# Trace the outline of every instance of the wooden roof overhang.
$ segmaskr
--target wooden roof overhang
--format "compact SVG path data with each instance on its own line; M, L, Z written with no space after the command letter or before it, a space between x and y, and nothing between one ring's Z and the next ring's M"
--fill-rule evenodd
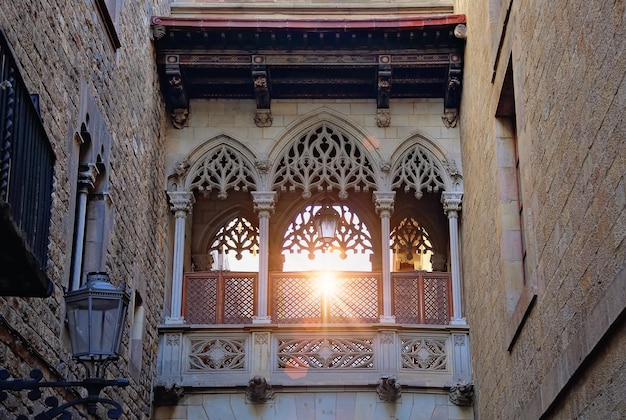
M256 123L260 126L271 125L271 100L305 98L328 99L376 99L379 113L389 109L389 98L444 98L444 111L456 113L460 102L463 62L465 15L427 15L342 18L338 16L319 17L267 18L260 19L224 15L199 18L151 17L152 31L163 93L175 126L182 129L189 111L189 100L198 98L215 99L226 98L255 99L257 107Z

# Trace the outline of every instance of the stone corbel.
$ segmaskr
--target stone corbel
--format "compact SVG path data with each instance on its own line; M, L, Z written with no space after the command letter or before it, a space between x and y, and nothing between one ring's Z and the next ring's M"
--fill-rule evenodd
M185 391L183 387L174 382L169 383L159 383L154 386L154 396L153 401L154 405L158 406L177 405L184 395Z
M453 128L457 126L458 118L458 113L457 109L451 109L445 108L444 111L443 115L441 117L443 123L446 128Z
M273 398L273 391L271 386L264 377L256 375L249 382L246 388L246 397L249 402L256 403L264 403Z
M449 393L449 400L454 404L460 406L471 406L473 403L474 391L474 387L472 383L459 383L456 385L451 387Z
M377 125L380 127L388 127L390 123L389 101L391 86L391 57L388 55L381 55L379 58L379 65L377 79Z
M172 123L176 128L181 129L186 125L189 112L189 103L185 88L183 81L183 77L180 68L178 55L167 55L166 58L165 72L167 84L166 95L166 100L171 111Z
M392 376L384 376L379 379L376 390L379 397L381 401L388 402L395 402L400 398L401 394L401 387L399 383L397 383L396 378Z

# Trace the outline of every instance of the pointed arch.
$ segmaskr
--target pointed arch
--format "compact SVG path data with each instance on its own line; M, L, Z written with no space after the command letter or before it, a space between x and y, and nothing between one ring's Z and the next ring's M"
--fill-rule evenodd
M391 160L388 181L390 190L413 191L416 198L421 198L424 191L431 192L454 191L458 185L458 181L452 178L461 176L455 170L450 172L450 165L446 158L446 152L433 141L421 134L415 134L404 142L398 147Z
M371 152L375 146L370 136L358 129L354 124L331 113L326 108L303 118L288 130L271 154L273 163L269 179L271 189L277 191L302 191L303 198L309 198L316 191L338 191L339 199L347 199L349 190L357 192L378 190L380 183L380 175L377 163Z
M185 191L197 191L201 194L208 194L212 191L217 191L218 198L223 199L227 198L229 190L240 191L250 191L257 190L260 183L260 178L254 163L254 154L242 143L226 135L220 135L206 142L198 148L190 153L186 161L182 166L188 168L186 171L180 171L184 177L182 184Z

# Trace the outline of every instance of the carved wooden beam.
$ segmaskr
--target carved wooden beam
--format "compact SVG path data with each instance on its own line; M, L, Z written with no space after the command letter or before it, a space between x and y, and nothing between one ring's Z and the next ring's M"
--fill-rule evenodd
M449 128L457 126L458 109L460 102L462 86L462 63L461 56L457 54L451 54L447 80L446 83L446 90L444 98L444 113L442 117L442 120L445 126Z
M377 92L377 125L380 127L388 127L390 123L389 100L391 88L391 79L392 75L391 66L391 55L380 55L378 58Z
M259 127L269 127L272 123L272 119L270 107L271 98L269 91L269 84L266 67L265 57L260 55L252 55L252 76L257 109L255 117L255 124Z
M189 113L189 103L180 67L179 55L166 55L165 73L167 82L166 89L166 101L171 110L172 122L175 127L180 129L184 127Z

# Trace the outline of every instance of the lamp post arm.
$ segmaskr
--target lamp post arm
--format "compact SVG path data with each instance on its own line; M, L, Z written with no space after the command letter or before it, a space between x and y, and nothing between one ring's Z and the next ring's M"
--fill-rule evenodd
M52 419L60 415L65 415L61 418L66 419L71 418L71 414L66 409L77 405L86 403L88 408L88 413L95 414L97 402L114 406L107 411L109 419L116 419L120 417L122 413L122 408L120 404L110 399L99 397L101 390L109 386L120 387L125 387L129 385L129 380L125 378L112 379L94 378L87 378L81 381L60 381L42 382L43 374L39 369L32 370L30 374L30 380L18 379L8 380L10 374L6 369L0 369L0 402L4 401L7 397L6 391L13 391L30 390L27 397L32 401L39 400L42 396L40 388L56 388L83 387L89 392L87 397L73 400L58 407L58 397L49 397L44 400L44 404L52 409L34 416L36 420L43 420Z

